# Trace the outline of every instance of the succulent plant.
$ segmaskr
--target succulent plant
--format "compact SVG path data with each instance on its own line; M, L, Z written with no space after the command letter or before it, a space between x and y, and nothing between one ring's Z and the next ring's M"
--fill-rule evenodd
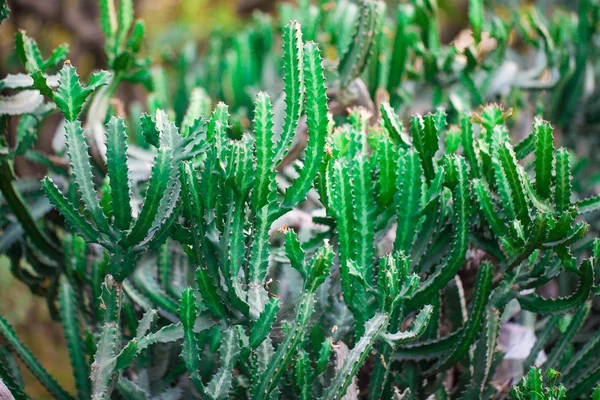
M0 204L3 211L0 250L9 257L13 274L46 299L50 310L63 327L76 385L75 395L65 390L20 340L7 320L0 316L0 380L15 399L27 398L16 356L51 393L59 399L248 398L256 399L441 398L481 399L511 395L513 399L599 397L598 333L581 345L575 338L594 329L587 324L593 299L600 292L594 278L600 248L593 214L600 209L600 196L581 197L589 191L576 175L575 157L555 138L553 124L535 116L529 133L517 142L510 136L516 111L488 102L487 85L508 51L507 25L499 19L486 20L482 1L470 0L469 17L475 42L462 52L440 43L436 3L429 0L400 5L392 39L384 2L362 0L357 4L342 0L330 8L299 2L299 20L282 23L282 92L274 101L265 91L249 94L276 57L271 19L257 16L251 28L233 39L224 59L215 54L224 38L213 35L206 61L205 87L195 86L183 103L173 101L155 76L147 76L146 61L140 57L144 23L134 22L132 0L100 0L109 71L96 72L83 84L62 45L45 60L34 40L19 30L15 50L28 74L10 75L0 82L0 89L17 92L0 99ZM527 375L508 393L499 391L493 381L503 357L498 338L501 326L516 315L525 315L544 323L523 366ZM59 131L66 141L65 163L31 150L46 115L60 112L64 120ZM119 113L109 102L123 80L150 86L147 112ZM406 130L402 121L407 109L402 86L413 81L434 88L430 111L411 115ZM548 65L555 67L555 47L566 53L583 51L563 43L560 28L552 38L535 10L525 13L540 39ZM15 177L13 163L17 155L48 165L48 177L37 183ZM580 46L592 45L589 16L596 24L598 5L584 0L580 6ZM495 39L498 53L481 60L474 52L488 33ZM13 118L18 120L16 145L10 149L4 137ZM564 296L548 297L540 288L560 281ZM553 94L570 104L580 98L568 89ZM567 106L551 118L559 125L571 120ZM321 50L336 49L339 62L334 68ZM561 79L576 86L578 65ZM309 215L310 229L295 222L291 215ZM252 119L242 123L244 110L253 96ZM408 60L417 54L424 68L414 72ZM457 107L458 92L472 97L465 107ZM550 349L544 365L534 366L538 353ZM282 19L292 14L292 5L281 8ZM213 103L221 95L234 104ZM545 388L540 366L552 384ZM322 48L315 43L327 32ZM0 17L9 13L4 2Z

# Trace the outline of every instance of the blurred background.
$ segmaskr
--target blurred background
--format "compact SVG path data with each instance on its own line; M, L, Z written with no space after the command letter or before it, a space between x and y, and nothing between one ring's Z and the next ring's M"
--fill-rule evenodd
M70 43L69 57L82 75L86 76L94 70L106 67L97 0L7 0L11 10L10 18L0 26L0 78L9 73L23 72L13 50L15 32L20 29L26 30L28 35L36 39L44 55L62 43ZM227 33L242 31L245 22L251 21L256 10L276 14L279 1L273 0L135 0L135 16L144 20L148 29L143 52L156 58L151 61L159 64L179 53L184 46L194 46L199 51L206 47L209 34L215 30ZM68 391L73 389L73 382L61 328L49 317L45 299L33 296L25 285L11 277L6 259L0 257L0 312L17 330L19 335ZM443 43L450 43L468 24L468 0L439 0L442 39ZM571 0L557 1L541 0L536 2L511 0L486 2L486 6L493 7L496 13L509 19L515 9L529 7L533 2L544 10L549 10L558 5L575 11L578 1ZM133 100L143 101L146 94L143 88L138 85L121 91L117 96L126 102ZM43 388L36 383L26 368L22 368L33 398L50 398ZM22 176L43 176L44 171L37 170L30 164L17 162L17 173ZM48 137L42 136L36 145L39 150L50 150L53 130L48 128ZM388 9L392 10L401 1L388 1Z
M104 66L103 38L99 24L98 0L7 0L12 11L10 17L0 28L0 72L4 75L20 65L12 50L15 29L24 29L37 40L43 52L66 42L70 44L70 57L79 70L85 71ZM196 40L201 49L203 40L214 30L233 32L243 29L245 21L250 20L256 10L275 13L281 0L135 0L135 16L144 20L148 28L145 44L148 54L159 54L176 50L190 40ZM468 0L438 0L442 29L442 38L445 43L452 41L460 31L468 25ZM490 0L485 5L493 7L496 13L509 19L517 8L525 8L534 4L549 11L558 5L571 10L577 10L578 0L508 0L504 1ZM394 10L401 0L387 0L388 10Z

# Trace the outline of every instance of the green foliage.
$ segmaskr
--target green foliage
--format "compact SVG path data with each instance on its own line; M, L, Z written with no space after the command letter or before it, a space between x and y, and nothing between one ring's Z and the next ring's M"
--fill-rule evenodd
M285 121L282 133L276 145L275 160L280 161L286 157L287 148L289 148L297 130L302 111L304 94L303 65L303 50L302 33L300 24L295 21L292 21L284 27L283 34L283 52L284 68L285 74L283 79L285 86L284 91L286 103Z
M134 20L133 1L99 0L108 70L95 73L82 85L63 45L44 58L37 43L19 30L14 53L27 72L0 80L0 91L12 91L0 99L0 252L9 258L12 273L35 293L46 297L50 310L62 324L79 399L206 398L210 399L343 398L500 398L497 370L502 361L499 331L509 321L540 329L523 366L528 372L509 394L514 399L598 397L600 339L591 310L598 288L595 281L598 253L596 210L600 210L600 195L592 195L594 179L584 177L582 160L558 136L593 111L591 99L583 116L573 107L583 96L582 76L597 39L598 5L582 0L578 19L560 15L544 18L533 7L506 23L478 0L468 1L474 43L445 45L441 36L440 11L435 1L412 1L389 11L383 1L282 4L277 18L258 14L233 38L216 32L210 39L203 59L188 45L179 58L154 67L141 56L144 24ZM1 316L0 377L15 398L26 398L16 356L56 398L74 398L47 372ZM51 158L33 150L45 119L60 112L66 146ZM507 83L502 69L514 54L511 39L519 31L524 50L544 62ZM148 92L147 105L121 109L113 99L122 83L142 84ZM51 167L41 183L17 177L13 165L19 156ZM544 119L535 116L531 129L523 136L523 120L532 118L527 102L543 104L548 99L564 104ZM548 357L541 369L534 365L542 350ZM510 109L487 103L493 99L514 107ZM517 144L511 137L517 131L526 139ZM577 32L577 47L567 38ZM0 20L9 11L2 2ZM15 141L6 139L13 128Z
M306 154L300 175L286 191L284 206L295 206L305 198L317 174L324 153L328 122L327 114L328 110L321 55L318 46L314 43L310 42L304 45L303 53L304 73L303 77L306 94L306 121L308 129L309 139L307 143Z

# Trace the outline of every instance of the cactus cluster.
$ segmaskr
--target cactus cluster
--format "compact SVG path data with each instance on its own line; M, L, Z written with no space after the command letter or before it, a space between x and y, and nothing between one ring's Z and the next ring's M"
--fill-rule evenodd
M569 124L581 95L581 53L591 46L600 7L591 0L581 0L578 23L560 25L560 15L548 27L533 8L513 27L497 17L485 18L482 0L470 0L469 16L474 42L462 50L441 44L436 1L417 0L401 5L394 20L381 1L286 5L279 10L282 19L296 14L299 20L280 23L282 52L271 50L276 39L270 16L256 15L249 28L231 39L214 34L204 59L205 73L194 77L191 70L180 70L182 82L197 82L182 103L169 95L164 71L147 69L149 61L141 56L145 24L134 22L132 0L99 0L109 71L96 72L83 85L63 45L45 59L35 41L20 30L15 37L16 53L27 73L11 75L0 81L0 90L12 93L0 98L0 228L0 250L9 257L12 273L47 300L50 312L63 327L76 386L75 394L64 389L18 337L6 319L0 317L0 380L15 399L28 399L16 358L58 399L359 399L483 399L508 396L514 399L553 399L600 398L600 334L587 324L595 297L600 291L594 279L600 251L594 217L600 206L600 196L582 197L589 192L578 176L580 163L552 132ZM496 96L491 81L509 51L509 30L520 28L562 86L549 95L560 104L545 121L540 111L519 142L510 136L517 111L487 101ZM524 377L510 389L498 387L495 380L502 363L501 326L524 315L542 325L524 366ZM32 149L45 117L60 113L64 120L58 131L67 146L54 157ZM121 82L142 83L150 89L146 113L134 105L125 113L111 102ZM15 177L15 156L46 165L49 174L39 183ZM522 96L543 101L536 75L513 82ZM428 111L405 118L413 108L411 96L425 88L433 94ZM270 86L260 80L269 71L276 75L275 98L250 88ZM477 51L486 36L497 42L489 58ZM560 281L561 296L546 297L539 289ZM565 36L569 28L579 29L580 46L573 49ZM5 137L16 120L16 143L11 148ZM8 6L2 2L0 20L8 15ZM546 362L536 365L538 355L548 352ZM419 70L409 61L417 57L423 64ZM580 334L589 335L583 344L574 339ZM223 56L221 42L231 43ZM323 54L334 52L337 64ZM572 56L576 64L561 65Z

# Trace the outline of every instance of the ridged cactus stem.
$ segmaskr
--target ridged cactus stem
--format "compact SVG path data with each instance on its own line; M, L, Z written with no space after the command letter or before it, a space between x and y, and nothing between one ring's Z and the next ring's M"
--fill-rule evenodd
M114 381L116 368L116 357L119 353L120 349L120 315L122 303L123 291L122 284L113 279L111 275L107 275L102 290L101 303L101 307L104 311L103 323L93 363L91 367L92 393L92 400L106 400L110 399Z
M279 346L267 369L262 375L254 391L252 398L258 400L268 399L270 394L277 386L282 375L285 371L287 366L296 352L297 347L301 340L307 328L310 319L314 310L315 294L309 290L303 293L302 298L297 308L296 315L293 326L291 327L284 340Z
M384 343L380 344L383 348L380 357L376 357L375 366L371 378L369 394L369 400L377 400L383 398L392 363L392 356L396 348L396 343ZM389 324L389 330L392 332L397 332L400 328L403 316L403 311L402 307L398 307L392 312Z

